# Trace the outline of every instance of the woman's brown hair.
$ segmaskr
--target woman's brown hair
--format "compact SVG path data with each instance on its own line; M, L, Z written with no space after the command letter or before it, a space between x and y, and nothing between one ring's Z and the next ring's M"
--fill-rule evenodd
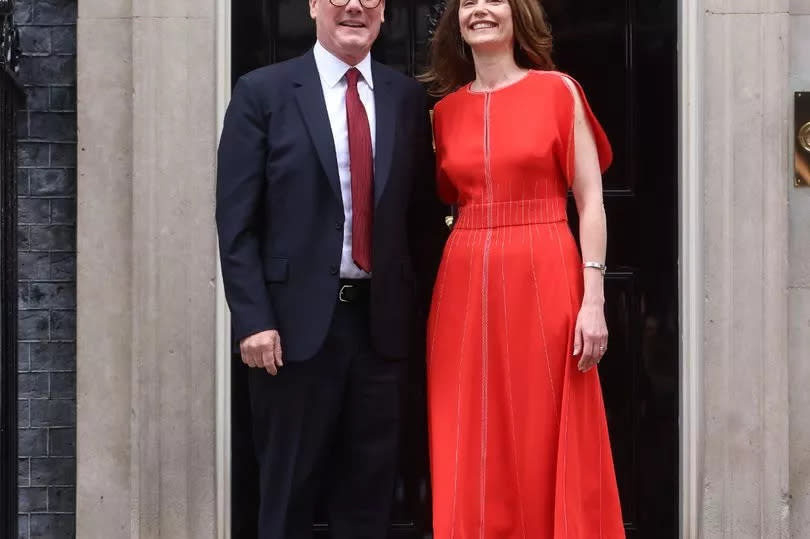
M448 0L431 41L428 68L426 72L419 76L420 80L427 83L431 94L437 96L443 96L474 80L475 72L471 49L462 39L458 18L459 4L461 0ZM514 57L518 66L529 69L552 70L554 66L551 56L552 42L551 33L539 0L508 0L512 11L514 34Z

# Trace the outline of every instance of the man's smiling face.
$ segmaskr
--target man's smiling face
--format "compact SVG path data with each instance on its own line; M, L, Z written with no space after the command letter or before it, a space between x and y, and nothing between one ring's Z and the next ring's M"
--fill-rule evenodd
M322 46L349 65L355 65L368 54L379 33L384 17L385 1L381 1L375 8L365 8L359 0L349 0L345 6L339 7L334 5L328 0L309 0L310 10L310 15L316 22L317 37Z

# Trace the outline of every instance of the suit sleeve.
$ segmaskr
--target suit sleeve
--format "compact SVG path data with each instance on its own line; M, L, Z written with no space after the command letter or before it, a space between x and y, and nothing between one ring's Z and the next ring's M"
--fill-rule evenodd
M441 255L448 233L444 218L448 213L448 208L441 203L436 194L435 159L432 140L432 131L427 103L427 97L423 88L419 86L417 90L416 107L420 120L415 146L417 163L416 176L413 180L413 191L409 213L411 223L410 249L417 276L418 305L422 314L427 313Z
M221 265L226 297L231 311L234 341L238 343L244 338L260 331L277 328L277 324L263 275L259 233L262 217L265 182L264 174L267 146L266 123L261 105L255 97L249 80L242 76L235 87L225 117L218 152L216 200L216 217Z

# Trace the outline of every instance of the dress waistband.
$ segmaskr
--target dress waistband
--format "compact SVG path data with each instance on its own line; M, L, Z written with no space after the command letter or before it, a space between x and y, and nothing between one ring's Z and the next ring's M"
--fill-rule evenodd
M567 201L563 196L551 198L507 201L503 202L466 204L459 207L458 216L454 224L454 228L467 229L478 229L566 221L567 217L566 209Z

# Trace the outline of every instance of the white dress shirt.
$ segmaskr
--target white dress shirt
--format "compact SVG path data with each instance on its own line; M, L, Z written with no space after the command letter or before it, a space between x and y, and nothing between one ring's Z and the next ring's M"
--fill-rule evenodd
M355 66L351 66L336 57L317 42L314 47L314 58L321 82L335 147L345 218L344 224L343 247L340 271L341 278L367 278L371 275L357 267L352 258L352 198L346 102L345 97L347 86L345 74L351 67L356 67L361 72L361 77L358 81L358 92L367 114L372 142L372 153L376 152L376 130L372 72L370 54Z

